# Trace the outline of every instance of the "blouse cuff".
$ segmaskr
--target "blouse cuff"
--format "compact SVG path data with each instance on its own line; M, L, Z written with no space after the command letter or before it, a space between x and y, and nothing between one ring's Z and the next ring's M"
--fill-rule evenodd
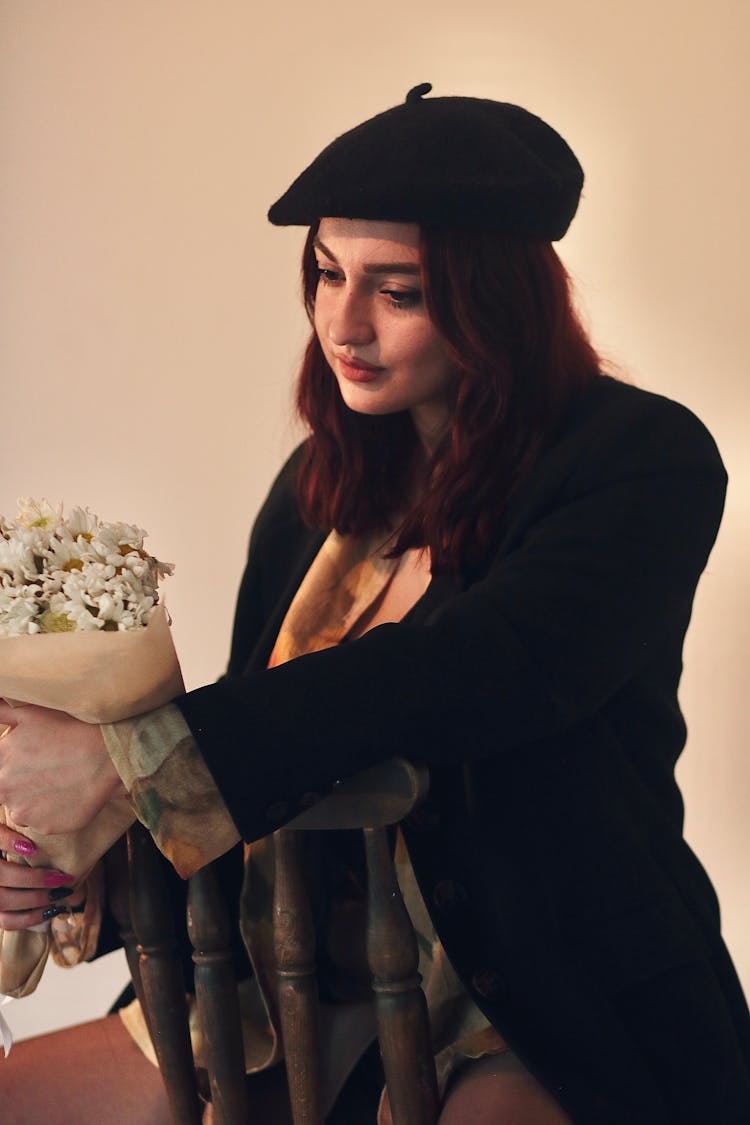
M102 726L102 732L107 749L133 804L135 813L154 838L155 843L184 879L237 844L240 836L188 726L177 706L169 704L143 715Z

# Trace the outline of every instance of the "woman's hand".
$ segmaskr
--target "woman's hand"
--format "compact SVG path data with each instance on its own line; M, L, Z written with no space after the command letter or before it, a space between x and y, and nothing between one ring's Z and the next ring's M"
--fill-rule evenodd
M38 924L53 916L51 912L62 913L81 904L83 897L82 889L76 886L74 877L50 868L31 867L4 859L6 855L16 856L20 859L31 859L37 850L34 843L6 826L0 824L0 930L22 930Z
M11 706L0 701L0 728L7 725L10 729L0 736L0 802L6 806L10 817L19 826L31 826L36 831L47 834L75 831L86 826L112 797L125 794L125 790L106 750L99 726L82 722L62 712L30 705Z

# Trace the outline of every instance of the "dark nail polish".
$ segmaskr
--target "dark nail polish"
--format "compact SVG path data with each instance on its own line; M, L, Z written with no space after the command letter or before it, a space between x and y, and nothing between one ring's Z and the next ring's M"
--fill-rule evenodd
M68 913L67 907L64 905L55 905L45 909L42 913L42 918L45 920L49 920L63 913Z
M66 898L73 894L73 888L65 887L58 887L48 891L48 898L52 901L54 901Z

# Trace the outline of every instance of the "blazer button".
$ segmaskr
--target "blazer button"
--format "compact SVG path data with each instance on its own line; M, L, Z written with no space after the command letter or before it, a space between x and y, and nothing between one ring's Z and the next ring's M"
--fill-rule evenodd
M266 814L266 819L268 823L276 827L281 825L292 817L293 811L289 803L284 801L280 801L274 803L267 807Z
M503 994L507 991L505 982L500 973L493 969L487 968L482 968L474 972L471 979L473 987L478 994L486 999L499 994Z
M438 882L433 889L433 902L438 909L445 911L450 910L465 904L469 897L466 888L461 884L453 880L446 879Z

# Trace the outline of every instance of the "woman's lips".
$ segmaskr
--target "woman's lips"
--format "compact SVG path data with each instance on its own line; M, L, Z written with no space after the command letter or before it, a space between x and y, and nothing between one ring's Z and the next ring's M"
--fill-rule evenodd
M381 375L385 368L368 363L363 360L352 357L346 357L339 354L335 356L340 366L343 376L352 382L365 383L373 381Z

